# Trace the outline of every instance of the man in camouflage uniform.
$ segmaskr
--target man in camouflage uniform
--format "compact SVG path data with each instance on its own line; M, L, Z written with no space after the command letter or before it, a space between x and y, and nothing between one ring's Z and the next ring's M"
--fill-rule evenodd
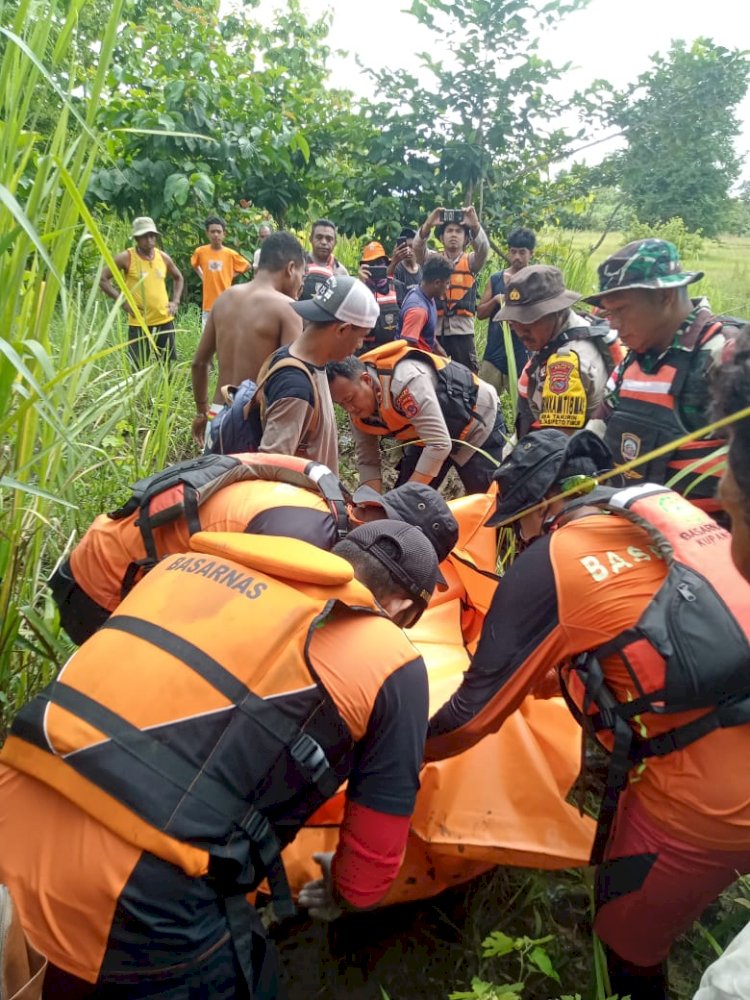
M617 462L627 462L705 425L710 421L710 398L708 374L719 357L727 339L735 336L738 330L713 315L705 299L690 299L687 286L702 279L703 272L683 271L675 245L662 239L647 239L631 242L599 265L599 292L584 300L603 308L629 352L609 379L605 401L596 416L606 421L606 430L600 426ZM711 437L680 445L666 455L647 462L628 473L631 480L668 483L707 510L716 512L721 508L715 497L723 460L710 457L723 442Z

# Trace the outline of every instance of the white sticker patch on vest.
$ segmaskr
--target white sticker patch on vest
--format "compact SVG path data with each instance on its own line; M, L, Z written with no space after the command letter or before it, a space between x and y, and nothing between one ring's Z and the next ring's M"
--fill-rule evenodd
M622 380L620 388L626 391L640 392L655 395L668 395L672 387L672 382L662 381L647 381L630 378L626 378Z
M222 260L211 260L209 263L209 270L216 272L222 271L223 265Z
M626 508L632 503L645 497L655 494L668 492L667 488L660 485L647 483L641 485L629 487L618 491L610 498L609 503L612 506Z

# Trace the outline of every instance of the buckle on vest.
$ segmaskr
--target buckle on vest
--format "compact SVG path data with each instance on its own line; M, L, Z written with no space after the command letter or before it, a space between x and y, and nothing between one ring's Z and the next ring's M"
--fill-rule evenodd
M329 763L324 751L314 738L306 733L302 733L291 747L290 752L292 758L299 767L306 772L309 781L316 785L329 769Z
M241 823L241 827L256 848L265 866L269 866L279 855L279 845L275 834L267 818L257 810L253 810L249 818Z

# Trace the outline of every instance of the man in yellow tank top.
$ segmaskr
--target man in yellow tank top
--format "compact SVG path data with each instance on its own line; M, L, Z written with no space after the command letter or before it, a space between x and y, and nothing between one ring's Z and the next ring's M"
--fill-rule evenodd
M115 256L115 262L135 300L143 320L149 329L153 342L143 334L140 317L136 317L129 303L123 299L122 306L128 317L129 337L128 348L134 367L146 364L155 346L158 355L169 361L176 360L174 316L178 308L184 284L183 276L170 257L156 246L159 233L151 217L139 217L134 220L132 234L136 245ZM113 281L112 271L105 265L100 280L100 287L105 294L116 301L120 298L121 291ZM168 295L166 281L168 273L172 279L172 299Z

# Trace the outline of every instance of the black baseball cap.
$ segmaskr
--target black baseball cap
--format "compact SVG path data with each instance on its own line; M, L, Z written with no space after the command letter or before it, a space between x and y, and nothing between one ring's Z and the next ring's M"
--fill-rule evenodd
M602 439L591 431L582 430L570 436L555 428L545 428L526 435L494 473L493 478L499 489L496 511L486 522L486 526L497 526L542 501L560 478L564 469L566 475L583 475L592 477L613 467L612 454Z
M418 527L397 520L378 520L358 526L347 535L347 540L364 551L368 552L388 570L394 582L403 588L424 611L427 606L437 583L438 573L438 559L432 544Z
M440 562L444 560L457 543L459 533L458 524L441 494L427 484L410 482L381 494L366 485L353 492L352 503L359 505L376 505L382 508L389 518L402 521L420 528L432 544Z

